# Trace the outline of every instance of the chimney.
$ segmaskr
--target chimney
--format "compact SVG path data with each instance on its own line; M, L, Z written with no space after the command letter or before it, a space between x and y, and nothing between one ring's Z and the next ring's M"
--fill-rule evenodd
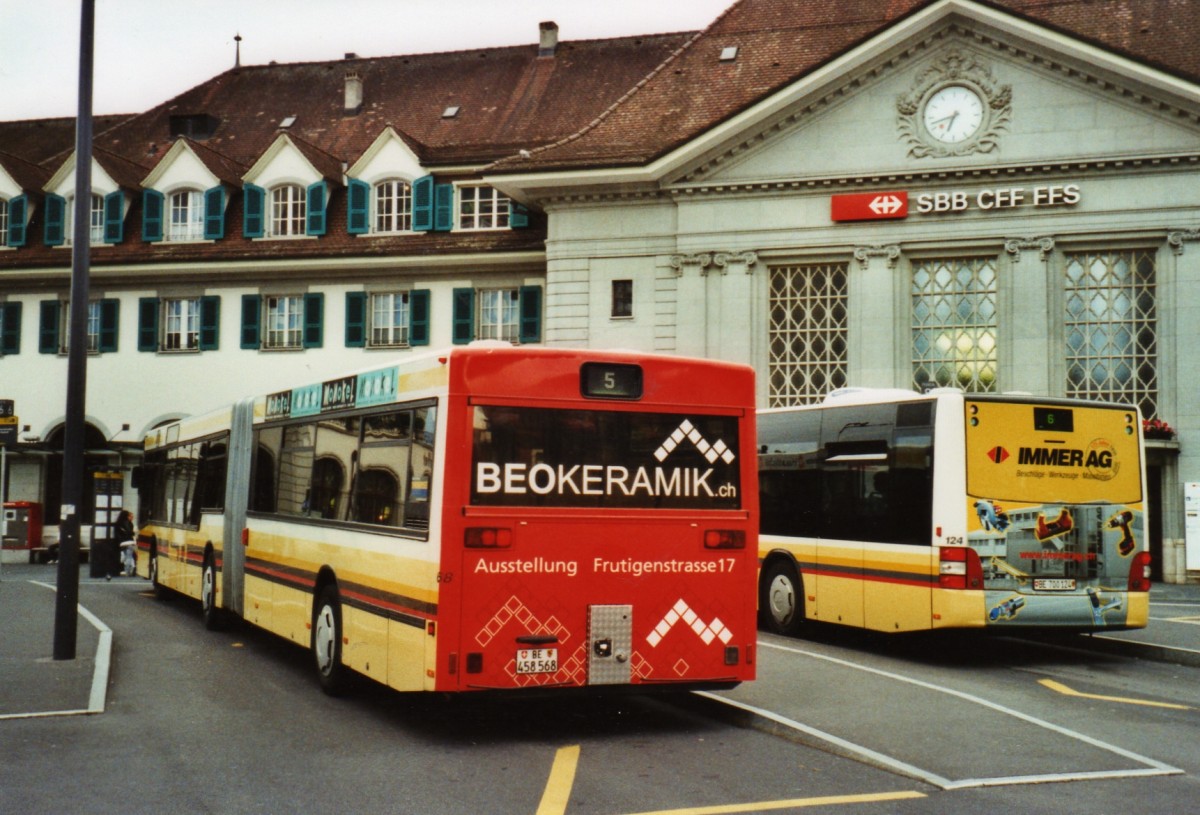
M363 103L363 87L361 78L356 71L350 71L345 74L344 103L344 114L349 115L357 115L361 110Z
M540 39L538 57L554 56L558 42L558 27L556 23L552 21L544 21L539 24Z

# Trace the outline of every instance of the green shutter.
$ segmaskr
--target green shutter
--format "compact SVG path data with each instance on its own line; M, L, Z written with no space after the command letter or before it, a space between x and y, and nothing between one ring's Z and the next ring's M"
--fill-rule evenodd
M150 188L143 191L143 206L142 237L145 242L156 242L163 240L163 224L164 194Z
M366 347L366 312L367 294L363 292L347 292L345 298L346 323L345 328L345 347Z
M122 242L123 236L124 196L122 192L118 191L104 195L103 206L104 225L103 230L103 241L108 244L116 244Z
M529 224L529 210L524 206L514 201L510 201L509 206L509 224L510 228L519 229L528 228Z
M519 290L519 337L521 343L533 343L541 341L541 322L542 286L522 286Z
M326 182L322 180L310 185L307 189L307 211L306 234L313 236L320 236L326 234L326 211L328 200L328 188Z
M450 231L453 227L454 217L453 206L454 188L452 184L435 184L434 195L434 231Z
M304 294L304 306L303 348L320 348L323 343L323 303L324 295L320 293Z
M39 342L39 353L48 354L57 354L59 350L59 330L62 308L62 303L56 300L40 301Z
M475 291L471 288L455 288L452 293L452 343L457 344L465 344L471 342L474 337L474 315Z
M368 184L360 180L351 178L348 182L348 234L367 234L370 230L370 204L371 190Z
M119 299L101 299L100 304L100 325L98 341L98 351L103 352L116 352L118 348L119 316Z
M0 304L0 356L19 354L20 342L22 302L9 302Z
M205 215L204 220L204 239L209 240L219 240L224 238L225 226L225 191L223 186L216 186L205 191L204 196Z
M414 346L428 346L430 341L429 309L430 297L430 290L423 289L410 291L409 308L410 323L409 328L409 345Z
M258 349L260 345L260 329L262 304L260 295L242 295L241 342L239 346L243 349Z
M204 351L219 350L219 330L220 296L204 296L200 298L199 350Z
M412 223L414 231L431 231L434 227L434 180L432 174L414 180L412 187Z
M64 242L66 199L54 194L48 194L45 199L46 219L44 231L44 241L47 246L61 246Z
M159 314L159 299L154 297L147 297L138 299L138 319L137 348L139 352L156 352L158 348Z
M7 241L7 245L11 247L22 247L26 244L28 209L28 196L20 195L9 200L9 231Z
M252 184L246 184L243 188L244 201L243 230L244 236L248 238L259 238L264 235L265 189Z

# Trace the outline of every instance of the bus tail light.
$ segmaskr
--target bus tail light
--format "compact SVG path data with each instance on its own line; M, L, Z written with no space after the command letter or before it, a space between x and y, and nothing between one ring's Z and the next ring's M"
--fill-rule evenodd
M470 527L465 530L465 539L464 543L467 548L509 548L512 543L512 530L507 528L481 527Z
M983 587L983 579L982 564L976 551L968 547L941 547L940 553L938 585L942 588L951 589L979 589Z
M1151 587L1151 557L1149 552L1144 551L1139 553L1132 559L1128 583L1128 592L1148 592Z
M744 549L746 544L745 532L741 530L725 530L711 529L704 532L704 547L710 549Z

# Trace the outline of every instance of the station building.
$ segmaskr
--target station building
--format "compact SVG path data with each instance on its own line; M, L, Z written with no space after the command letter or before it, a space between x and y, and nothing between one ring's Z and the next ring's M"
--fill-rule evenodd
M893 0L741 0L701 31L570 43L544 23L536 45L439 54L235 68L149 111L104 123L94 147L88 405L90 463L99 471L126 473L140 457L138 438L157 424L246 396L331 377L396 354L485 338L569 346L632 348L743 361L757 369L762 407L810 403L843 385L925 389L936 385L1135 402L1148 422L1149 516L1157 579L1175 582L1200 577L1200 529L1189 542L1186 518L1200 463L1187 441L1200 438L1200 406L1186 369L1200 311L1200 9L1185 0ZM0 249L0 379L19 416L19 440L10 451L9 499L43 501L49 529L57 521L74 162L61 122L0 122L0 201L6 204L7 249Z

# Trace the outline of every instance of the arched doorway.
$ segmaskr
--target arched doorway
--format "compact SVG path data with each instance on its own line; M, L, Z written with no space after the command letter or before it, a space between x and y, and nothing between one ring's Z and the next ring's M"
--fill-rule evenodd
M59 426L48 434L44 444L49 454L47 458L43 488L44 502L44 524L57 526L61 519L61 507L63 502L62 487L64 464L63 452L65 432L65 426ZM94 524L95 504L94 492L90 484L90 473L115 465L118 453L111 449L103 433L90 424L84 424L84 446L85 450L83 504L79 509L81 524Z

